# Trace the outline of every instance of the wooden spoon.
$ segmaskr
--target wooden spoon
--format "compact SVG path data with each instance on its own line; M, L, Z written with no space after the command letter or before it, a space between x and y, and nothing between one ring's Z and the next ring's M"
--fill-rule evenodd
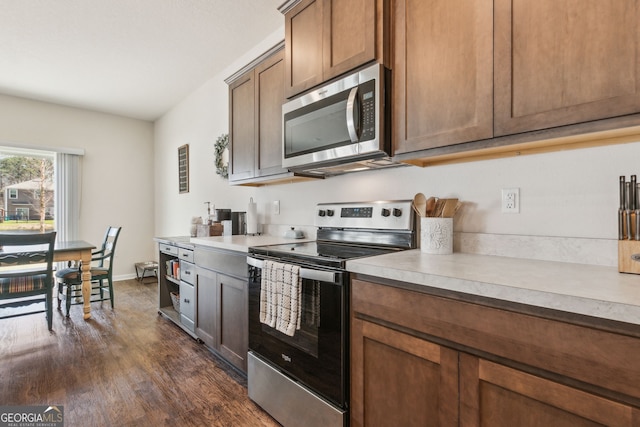
M434 211L436 207L436 204L438 199L432 196L427 199L426 204L426 211L425 216L429 217L433 216Z
M416 212L420 217L424 217L426 216L427 208L427 200L424 194L422 193L418 193L414 196L413 203L413 207Z
M452 198L450 199L446 199L441 216L445 218L451 218L455 215L456 209L456 207L458 203L458 199L456 198Z
M443 212L443 209L447 199L439 199L436 201L436 205L433 212L433 217L441 217Z

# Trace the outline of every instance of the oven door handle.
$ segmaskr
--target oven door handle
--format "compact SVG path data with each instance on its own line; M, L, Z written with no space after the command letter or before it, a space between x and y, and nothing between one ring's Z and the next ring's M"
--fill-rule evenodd
M328 271L311 269L305 268L300 268L299 276L303 279L313 280L322 282L333 283L339 283L339 273L332 272ZM247 258L247 264L253 267L261 269L263 268L263 261L249 256Z

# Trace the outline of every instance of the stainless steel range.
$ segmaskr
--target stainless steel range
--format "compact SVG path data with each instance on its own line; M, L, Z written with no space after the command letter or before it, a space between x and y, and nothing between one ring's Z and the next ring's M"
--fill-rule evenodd
M255 247L249 248L249 334L248 387L249 397L261 406L284 426L344 426L348 424L349 391L349 275L345 268L347 260L416 248L415 219L411 200L367 202L318 204L315 220L317 228L317 241Z

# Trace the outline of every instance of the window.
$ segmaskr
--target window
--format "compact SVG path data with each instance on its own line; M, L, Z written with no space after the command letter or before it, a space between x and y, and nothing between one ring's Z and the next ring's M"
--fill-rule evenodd
M1 210L3 211L1 229L6 230L50 231L57 229L53 218L49 213L55 209L55 199L54 172L55 160L54 153L37 150L17 149L0 147L0 185L6 190L1 193L7 199L2 201Z
M31 215L32 220L29 225L37 225L36 230L44 224L46 229L56 230L58 241L78 240L80 209L81 159L85 150L61 148L50 150L33 149L13 146L0 146L0 228L6 230L12 219L17 217L16 208L20 207L22 214ZM31 163L25 175L21 168L12 163L20 163L20 158L29 158ZM22 182L28 189L22 189L13 182ZM8 187L14 187L11 194ZM21 223L22 229L25 223ZM23 183L33 181L29 184Z

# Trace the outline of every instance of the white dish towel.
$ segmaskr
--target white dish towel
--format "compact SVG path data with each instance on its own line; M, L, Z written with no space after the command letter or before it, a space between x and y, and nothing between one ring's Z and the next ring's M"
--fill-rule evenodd
M300 327L301 309L301 280L299 274L300 268L294 265L265 260L262 267L260 301L260 322L265 324L289 336L293 336Z

